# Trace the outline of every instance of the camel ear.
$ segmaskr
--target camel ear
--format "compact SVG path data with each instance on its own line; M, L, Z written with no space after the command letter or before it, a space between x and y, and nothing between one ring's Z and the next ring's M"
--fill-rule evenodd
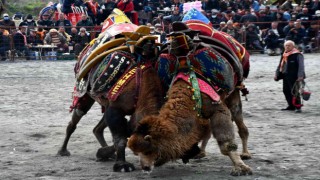
M150 142L152 138L152 136L151 135L147 135L144 137L144 141L145 140Z

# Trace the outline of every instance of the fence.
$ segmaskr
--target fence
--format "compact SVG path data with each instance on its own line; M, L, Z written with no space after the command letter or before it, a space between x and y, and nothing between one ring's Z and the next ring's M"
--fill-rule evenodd
M23 57L21 58L30 57L31 54L31 58L37 59L36 55L37 53L36 52L32 52L29 54L23 54L23 52L19 52L21 51L16 48L16 46L22 45L18 43L24 43L23 41L19 42L15 42L14 39L14 35L17 31L17 27L2 27L4 26L0 27L0 28L4 29L9 30L10 34L7 36L9 40L9 42L7 45L7 57L11 60L13 60L18 57ZM312 23L316 29L317 33L315 37L311 37L314 46L315 51L319 49L320 32L319 34L320 26L320 21L306 21L302 23ZM260 52L256 50L248 48L247 45L247 41L246 37L248 32L246 28L241 24L238 25L242 28L239 28L239 33L241 37L242 38L239 38L240 43L251 52ZM84 27L89 30L88 31L90 34L90 40L91 40L98 36L101 31L101 26L94 26L92 27ZM46 54L42 53L47 51L40 51L39 48L41 47L36 47L29 43L28 45L31 50L40 52L39 56L43 56ZM271 22L256 22L258 23L253 23L258 27L271 27ZM258 34L260 39L260 43L264 44L263 35L263 33L267 30L265 29L260 29L262 28L258 29ZM170 30L171 24L165 23L165 29L166 27L168 33L172 32ZM70 43L69 44L69 53L73 51L74 47L74 44ZM66 27L65 26L66 32L70 32L72 30L68 28L76 28L74 27ZM45 27L45 29L49 29L48 30L53 28L57 29L60 27ZM278 22L283 26L289 22ZM77 27L76 26L77 31L79 32L79 28ZM214 27L217 25L213 25ZM27 31L29 34L28 30ZM53 50L54 52L54 47Z

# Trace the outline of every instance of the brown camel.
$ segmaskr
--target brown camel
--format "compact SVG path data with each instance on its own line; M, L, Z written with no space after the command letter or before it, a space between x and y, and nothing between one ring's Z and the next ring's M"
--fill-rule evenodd
M96 73L103 62L94 66L84 78L89 78L85 81L88 83L85 95L79 98L76 104L74 113L66 131L66 136L63 145L57 154L62 155L71 155L67 148L67 144L71 135L74 131L81 118L91 107L95 101L99 102L105 109L104 117L94 129L94 133L102 147L97 151L97 157L105 159L109 158L115 155L115 163L113 167L114 171L119 172L123 171L128 172L133 171L135 168L132 163L127 162L125 158L125 150L128 138L136 124L141 118L147 115L157 114L161 106L163 99L163 94L160 80L153 66L158 54L158 45L155 41L156 37L152 36L144 36L139 39L127 41L133 45L134 49L131 53L124 51L117 50L107 55L104 59L111 58L116 58L120 54L127 57L133 61L128 70L124 73L110 90L106 91L104 85L107 80L102 78L106 71ZM108 126L112 134L114 145L108 147L103 136L103 130ZM131 119L129 124L124 116L131 115ZM116 70L109 72L114 73ZM117 94L116 98L113 97Z
M216 50L211 46L202 42L196 35L191 38L184 32L175 32L170 35L170 42L168 59L176 59L176 76L168 92L168 100L161 109L159 115L155 116L147 116L141 120L135 132L130 138L128 142L128 146L135 154L139 155L142 169L146 171L151 171L154 165L160 165L170 160L181 158L185 161L184 156L191 157L196 154L197 149L195 145L204 137L207 135L202 132L207 132L203 125L202 121L210 118L210 128L213 135L216 139L220 148L222 154L229 156L234 165L231 175L243 175L252 174L251 168L244 163L237 151L237 146L234 139L234 132L231 113L226 103L226 99L229 94L233 92L237 84L241 83L243 79L243 72L242 65L237 62L236 57L227 51L220 51ZM214 88L210 92L214 90L219 93L221 99L215 99L214 96L208 96L204 89L200 91L201 78L207 84ZM242 105L237 91L229 100L229 107L234 110ZM232 103L237 103L234 107ZM234 111L235 114L240 111ZM183 79L184 75L187 78Z
M200 141L203 137L207 135L207 128L210 127L203 126L208 119L210 119L210 125L213 136L216 138L222 154L229 156L234 165L231 174L234 175L241 175L252 174L251 168L242 161L236 150L237 146L234 141L234 133L233 124L231 120L231 114L228 108L224 102L216 104L206 95L202 94L203 105L202 112L203 117L198 117L198 112L193 109L196 105L194 100L191 98L193 95L193 91L188 88L189 84L182 80L178 80L170 89L168 93L168 100L163 107L162 107L158 116L147 116L140 121L136 130L129 139L128 146L135 154L139 156L142 169L146 171L151 171L155 165L161 165L171 160L175 160L181 158Z

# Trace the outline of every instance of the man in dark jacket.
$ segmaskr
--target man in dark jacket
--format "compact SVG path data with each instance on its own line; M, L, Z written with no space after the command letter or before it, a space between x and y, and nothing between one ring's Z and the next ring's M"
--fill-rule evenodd
M302 112L301 111L301 102L300 97L298 92L299 90L299 85L305 78L304 61L304 57L300 52L300 51L295 48L295 44L293 41L289 40L285 42L284 46L285 50L282 56L279 64L276 71L274 79L276 81L283 79L283 92L285 96L288 105L289 106L281 110L287 111L287 110L291 111L295 110L298 113Z
M64 14L62 13L60 13L59 16L59 20L57 20L54 24L55 28L62 27L64 27L66 32L69 34L71 33L71 27L72 25L70 21L66 19L65 18Z
M6 13L4 14L3 15L3 20L0 20L0 26L2 29L6 29L10 33L14 32L11 30L15 30L16 28L14 21L10 20L10 18L8 14Z
M82 50L90 41L90 35L83 26L81 29L80 27L80 31L76 39L76 43L74 49L75 55L79 55L79 54Z
M82 14L81 19L77 24L76 26L78 29L79 31L81 27L83 27L89 30L90 32L91 30L94 25L91 20L89 20L87 15L86 14Z
M0 30L0 51L1 61L5 61L6 59L6 53L5 55L6 51L8 51L10 48L10 40L8 36L4 35L3 34L2 30Z
M26 34L27 26L20 26L19 28L20 30L16 33L15 33L13 38L14 40L14 45L15 49L19 51L20 52L24 52L25 56L26 56L26 60L30 60L29 53L29 49L27 43L27 39Z
M37 25L31 14L29 14L27 15L25 20L18 25L21 26L28 26L27 33L28 36L30 33L30 29L34 29L38 26Z
M53 26L54 25L53 20L52 22L49 18L50 15L48 14L44 14L40 17L40 21L39 19L37 23L38 25L38 26L42 27L45 31L49 31Z

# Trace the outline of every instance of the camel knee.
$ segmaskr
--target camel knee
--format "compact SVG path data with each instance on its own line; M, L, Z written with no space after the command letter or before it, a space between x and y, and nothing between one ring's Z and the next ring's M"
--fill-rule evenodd
M238 147L237 144L236 144L233 142L218 142L220 149L221 153L224 155L229 155L231 151L237 151Z
M83 111L79 109L75 109L75 114L80 117L84 116L87 112Z

